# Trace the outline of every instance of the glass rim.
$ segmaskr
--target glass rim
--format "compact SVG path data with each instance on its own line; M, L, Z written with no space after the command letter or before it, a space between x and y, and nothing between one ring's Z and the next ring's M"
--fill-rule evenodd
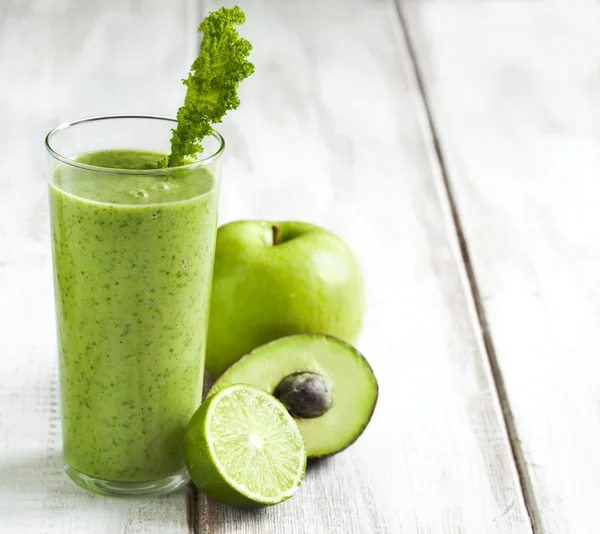
M92 122L115 119L145 119L167 121L177 125L177 119L169 116L146 114L108 114L85 117L63 123L52 129L46 136L44 142L45 148L52 157L65 164L74 167L94 172L109 174L138 175L167 175L182 171L188 171L209 165L218 159L222 154L225 148L225 140L220 133L214 130L210 136L217 140L218 144L216 151L206 157L181 166L152 169L123 169L107 167L100 167L79 162L56 151L52 145L52 140L55 136L63 131L75 126Z

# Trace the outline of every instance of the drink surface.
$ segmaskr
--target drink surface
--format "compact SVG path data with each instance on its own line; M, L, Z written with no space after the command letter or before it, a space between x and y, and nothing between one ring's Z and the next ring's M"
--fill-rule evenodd
M66 464L87 475L112 481L133 482L163 479L184 468L181 440L187 423L201 401L206 332L217 220L218 188L210 171L202 167L168 177L139 174L124 175L95 172L61 164L56 170L49 186L59 346L64 452ZM153 168L165 155L135 151L103 151L80 156L76 161L100 167L140 170Z

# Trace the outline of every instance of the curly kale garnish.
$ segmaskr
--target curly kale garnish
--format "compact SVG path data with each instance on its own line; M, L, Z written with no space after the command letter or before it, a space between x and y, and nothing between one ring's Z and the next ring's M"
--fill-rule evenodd
M202 151L201 140L213 133L213 124L221 122L227 111L236 109L240 103L237 93L238 84L253 73L254 65L246 59L252 49L251 43L240 37L235 27L245 22L245 14L238 6L231 8L222 7L205 18L200 25L198 31L204 33L199 56L193 63L189 75L183 82L187 87L184 105L178 110L177 117L178 124L171 137L171 153L168 159L168 167L181 166L187 158L194 158L195 154Z

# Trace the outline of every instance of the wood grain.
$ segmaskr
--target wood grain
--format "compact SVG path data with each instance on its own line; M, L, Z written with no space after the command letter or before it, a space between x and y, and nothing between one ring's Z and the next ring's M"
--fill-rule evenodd
M372 363L380 382L380 401L371 424L359 441L344 453L311 468L298 496L281 506L256 513L231 510L200 497L198 503L198 531L209 533L450 533L491 533L530 532L496 397L469 299L464 292L465 281L444 197L440 195L440 179L411 66L392 3L354 0L342 2L283 2L255 1L240 2L249 19L242 32L253 42L256 73L242 88L242 106L222 126L230 148L224 163L221 222L242 218L306 219L334 230L353 247L363 265L368 290L366 326L359 346Z
M165 499L138 501L108 499L87 494L69 481L62 471L51 266L47 205L46 167L43 138L49 129L60 122L87 115L126 111L172 113L182 96L177 80L186 73L192 52L189 36L194 35L197 18L192 5L185 2L82 1L48 1L1 2L0 17L0 176L3 185L0 194L0 530L1 534L82 533L180 534L188 531L185 492Z
M366 434L345 453L312 466L298 496L281 506L253 513L226 508L198 495L186 504L185 493L157 500L121 501L84 494L61 473L52 290L42 138L50 126L73 117L108 112L151 112L172 114L183 94L176 81L188 67L197 19L195 2L127 1L29 1L4 3L0 11L0 151L0 175L4 183L0 203L0 333L0 532L11 533L241 533L524 533L531 532L456 239L445 192L414 73L392 2L381 0L282 1L262 0L241 3L249 18L243 33L254 43L257 74L242 87L243 106L222 126L229 146L224 165L221 222L243 218L302 219L329 227L351 244L363 265L368 289L368 311L360 348L369 358L380 381L380 402Z
M552 534L585 534L598 532L596 510L600 495L600 417L599 313L600 307L600 213L597 207L600 158L600 68L600 4L596 2L495 2L405 2L404 11L445 161L452 190L467 241L475 281L482 296L482 307L513 420L514 438L536 532Z

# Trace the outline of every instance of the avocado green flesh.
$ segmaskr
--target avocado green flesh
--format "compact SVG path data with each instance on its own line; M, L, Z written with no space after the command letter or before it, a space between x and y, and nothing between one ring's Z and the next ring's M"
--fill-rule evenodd
M375 377L368 363L361 354L349 345L334 338L318 334L288 336L259 347L233 364L215 383L208 395L232 384L243 383L253 385L272 393L284 377L300 371L311 371L323 375L333 386L333 406L322 416L309 419L296 419L305 439L308 457L316 457L332 454L350 445L361 433L369 421L377 399L378 389Z

